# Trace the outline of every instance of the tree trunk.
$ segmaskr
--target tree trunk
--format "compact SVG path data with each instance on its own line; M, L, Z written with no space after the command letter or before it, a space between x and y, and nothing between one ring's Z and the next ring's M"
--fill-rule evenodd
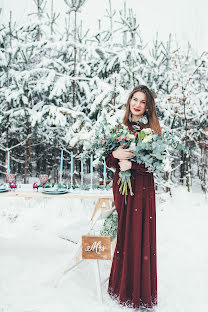
M180 183L183 184L184 179L183 179L185 175L185 160L184 153L185 152L181 151L181 159L183 163L181 164L180 169Z
M206 144L201 144L200 149L201 147L201 156L199 168L199 176L200 178L202 191L205 193L207 192L207 182L206 184L207 169L208 163L207 158L207 153Z

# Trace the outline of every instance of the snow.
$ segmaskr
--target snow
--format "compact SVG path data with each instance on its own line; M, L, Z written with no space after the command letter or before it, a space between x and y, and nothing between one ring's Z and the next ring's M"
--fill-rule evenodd
M92 260L85 260L72 271L65 275L56 288L55 283L63 270L69 266L72 255L77 245L69 241L59 238L62 234L71 231L71 234L76 236L84 234L95 204L95 199L64 198L38 199L9 198L0 196L0 248L1 252L0 261L0 291L1 295L0 312L67 312L72 311L76 312L87 311L118 312L124 309L110 298L107 292L107 281L103 287L104 303L100 304L97 297ZM157 194L157 252L158 274L158 312L185 312L204 311L208 306L206 300L208 272L207 264L208 260L207 241L208 229L207 225L208 213L208 206L204 194L198 191L187 192L184 187L178 187L173 190L172 198L167 194ZM100 261L102 279L109 277L111 261ZM126 307L124 311L133 311Z

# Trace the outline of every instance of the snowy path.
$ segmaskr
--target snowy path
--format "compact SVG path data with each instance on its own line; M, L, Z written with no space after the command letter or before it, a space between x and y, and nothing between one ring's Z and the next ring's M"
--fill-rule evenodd
M83 311L98 312L109 312L132 311L132 309L122 308L107 295L107 282L103 288L104 295L104 304L100 305L97 299L93 269L90 262L86 261L82 263L73 271L67 274L57 289L53 287L54 280L60 271L70 259L70 255L75 245L57 237L57 231L66 225L66 217L60 215L58 211L51 210L50 217L47 209L43 210L39 209L31 211L21 210L17 220L8 223L4 214L0 213L0 312L79 312ZM208 229L207 225L208 215L208 209L203 193L192 193L188 194L184 188L177 188L174 192L173 198L168 197L166 193L162 198L166 201L161 202L161 197L157 197L157 251L158 273L158 305L157 312L201 312L208 309L208 303L206 303L208 272L208 250L207 245ZM100 261L102 269L103 278L109 275L111 261Z

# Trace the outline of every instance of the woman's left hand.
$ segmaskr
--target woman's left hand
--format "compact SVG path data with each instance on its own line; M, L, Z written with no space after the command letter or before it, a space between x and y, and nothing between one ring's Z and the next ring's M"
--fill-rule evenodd
M120 167L121 172L122 171L125 171L129 169L131 169L132 165L132 162L128 160L123 159L118 162L118 163Z

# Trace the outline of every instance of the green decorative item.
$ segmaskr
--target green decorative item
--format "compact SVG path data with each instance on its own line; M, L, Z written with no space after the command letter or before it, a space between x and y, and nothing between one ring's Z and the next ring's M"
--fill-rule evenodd
M113 213L105 219L103 227L101 231L100 230L100 235L103 236L111 236L111 241L116 237L117 233L118 221L118 217L117 213Z
M45 187L46 188L51 188L50 184L46 184ZM43 188L43 185L42 186Z
M67 189L67 185L65 184L60 184L60 182L57 186L58 189ZM52 186L55 187L55 186L56 185Z

